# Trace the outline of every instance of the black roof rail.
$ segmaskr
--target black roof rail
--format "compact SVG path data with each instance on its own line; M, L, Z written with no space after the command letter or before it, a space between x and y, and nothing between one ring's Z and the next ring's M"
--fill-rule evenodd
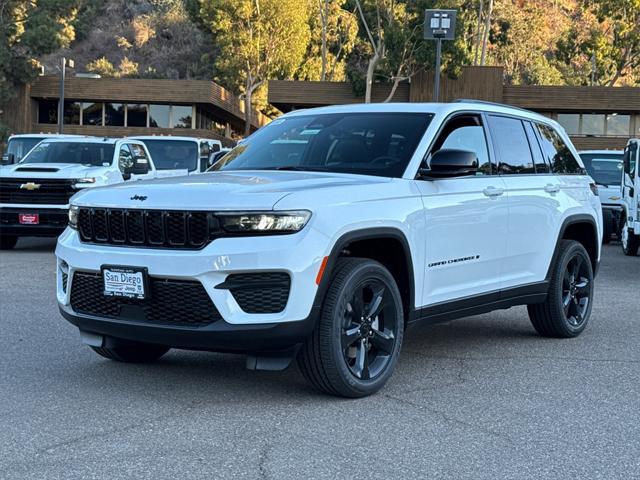
M469 99L461 98L453 100L453 103L466 103L479 104L495 106L504 107L522 111L530 113L536 113L531 110L502 103L496 102L487 101L475 99Z

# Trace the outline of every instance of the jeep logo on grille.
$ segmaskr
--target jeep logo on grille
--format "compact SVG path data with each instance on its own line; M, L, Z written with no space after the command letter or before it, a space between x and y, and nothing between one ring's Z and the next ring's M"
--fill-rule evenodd
M42 186L39 184L37 184L33 182L28 182L20 185L20 189L26 190L30 191L37 190Z
M141 196L136 194L129 199L134 200L145 201L147 198L147 196Z

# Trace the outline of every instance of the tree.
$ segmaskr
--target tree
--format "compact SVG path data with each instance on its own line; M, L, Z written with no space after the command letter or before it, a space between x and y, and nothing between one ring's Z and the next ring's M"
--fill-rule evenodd
M310 36L309 25L309 11L306 3L298 0L200 0L200 13L203 23L211 31L221 52L215 61L219 81L244 95L245 113L245 134L250 134L251 124L252 98L255 91L271 78L292 78L300 66L306 51Z
M358 20L355 13L344 8L345 0L309 0L309 17L310 39L306 53L297 78L308 80L322 80L339 81L345 78L346 59L353 50L358 35Z
M0 105L4 104L14 97L16 86L29 82L35 77L37 70L36 57L70 45L75 37L74 22L77 14L79 2L74 0L0 0Z

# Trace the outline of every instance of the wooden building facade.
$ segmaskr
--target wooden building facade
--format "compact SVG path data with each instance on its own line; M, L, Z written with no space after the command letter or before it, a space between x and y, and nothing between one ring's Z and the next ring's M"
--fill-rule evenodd
M630 137L640 137L640 88L626 87L521 86L503 84L503 67L464 67L459 78L454 79L443 75L441 79L440 101L446 102L463 98L503 103L532 110L559 121L569 134L578 149L622 149ZM351 85L346 82L316 82L270 81L268 101L282 111L337 104L362 103L364 98L354 94ZM410 83L401 84L391 99L395 102L431 102L433 97L433 73L425 72L414 77ZM372 93L373 102L385 101L390 92L390 85L375 84Z

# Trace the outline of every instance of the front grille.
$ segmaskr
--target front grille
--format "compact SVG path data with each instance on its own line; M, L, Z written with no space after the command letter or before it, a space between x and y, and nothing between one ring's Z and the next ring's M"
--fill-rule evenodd
M78 191L73 188L74 184L73 180L63 179L58 179L0 178L0 203L5 204L9 203L20 204L41 204L64 205L68 204L70 198Z
M197 328L206 326L222 318L201 283L197 281L172 280L153 277L148 278L150 291L146 300L142 301L119 297L105 296L103 292L103 280L99 273L75 272L72 279L70 301L74 312L127 321L134 321L160 325L167 325Z
M278 313L284 310L288 300L291 280L289 274L282 272L263 272L259 273L232 274L227 277L224 283L224 287L229 289L237 303L244 312L256 314L261 313Z
M78 228L82 242L105 244L166 248L199 249L208 244L220 231L219 222L213 214L208 212L192 211L124 209L80 208L78 215Z

